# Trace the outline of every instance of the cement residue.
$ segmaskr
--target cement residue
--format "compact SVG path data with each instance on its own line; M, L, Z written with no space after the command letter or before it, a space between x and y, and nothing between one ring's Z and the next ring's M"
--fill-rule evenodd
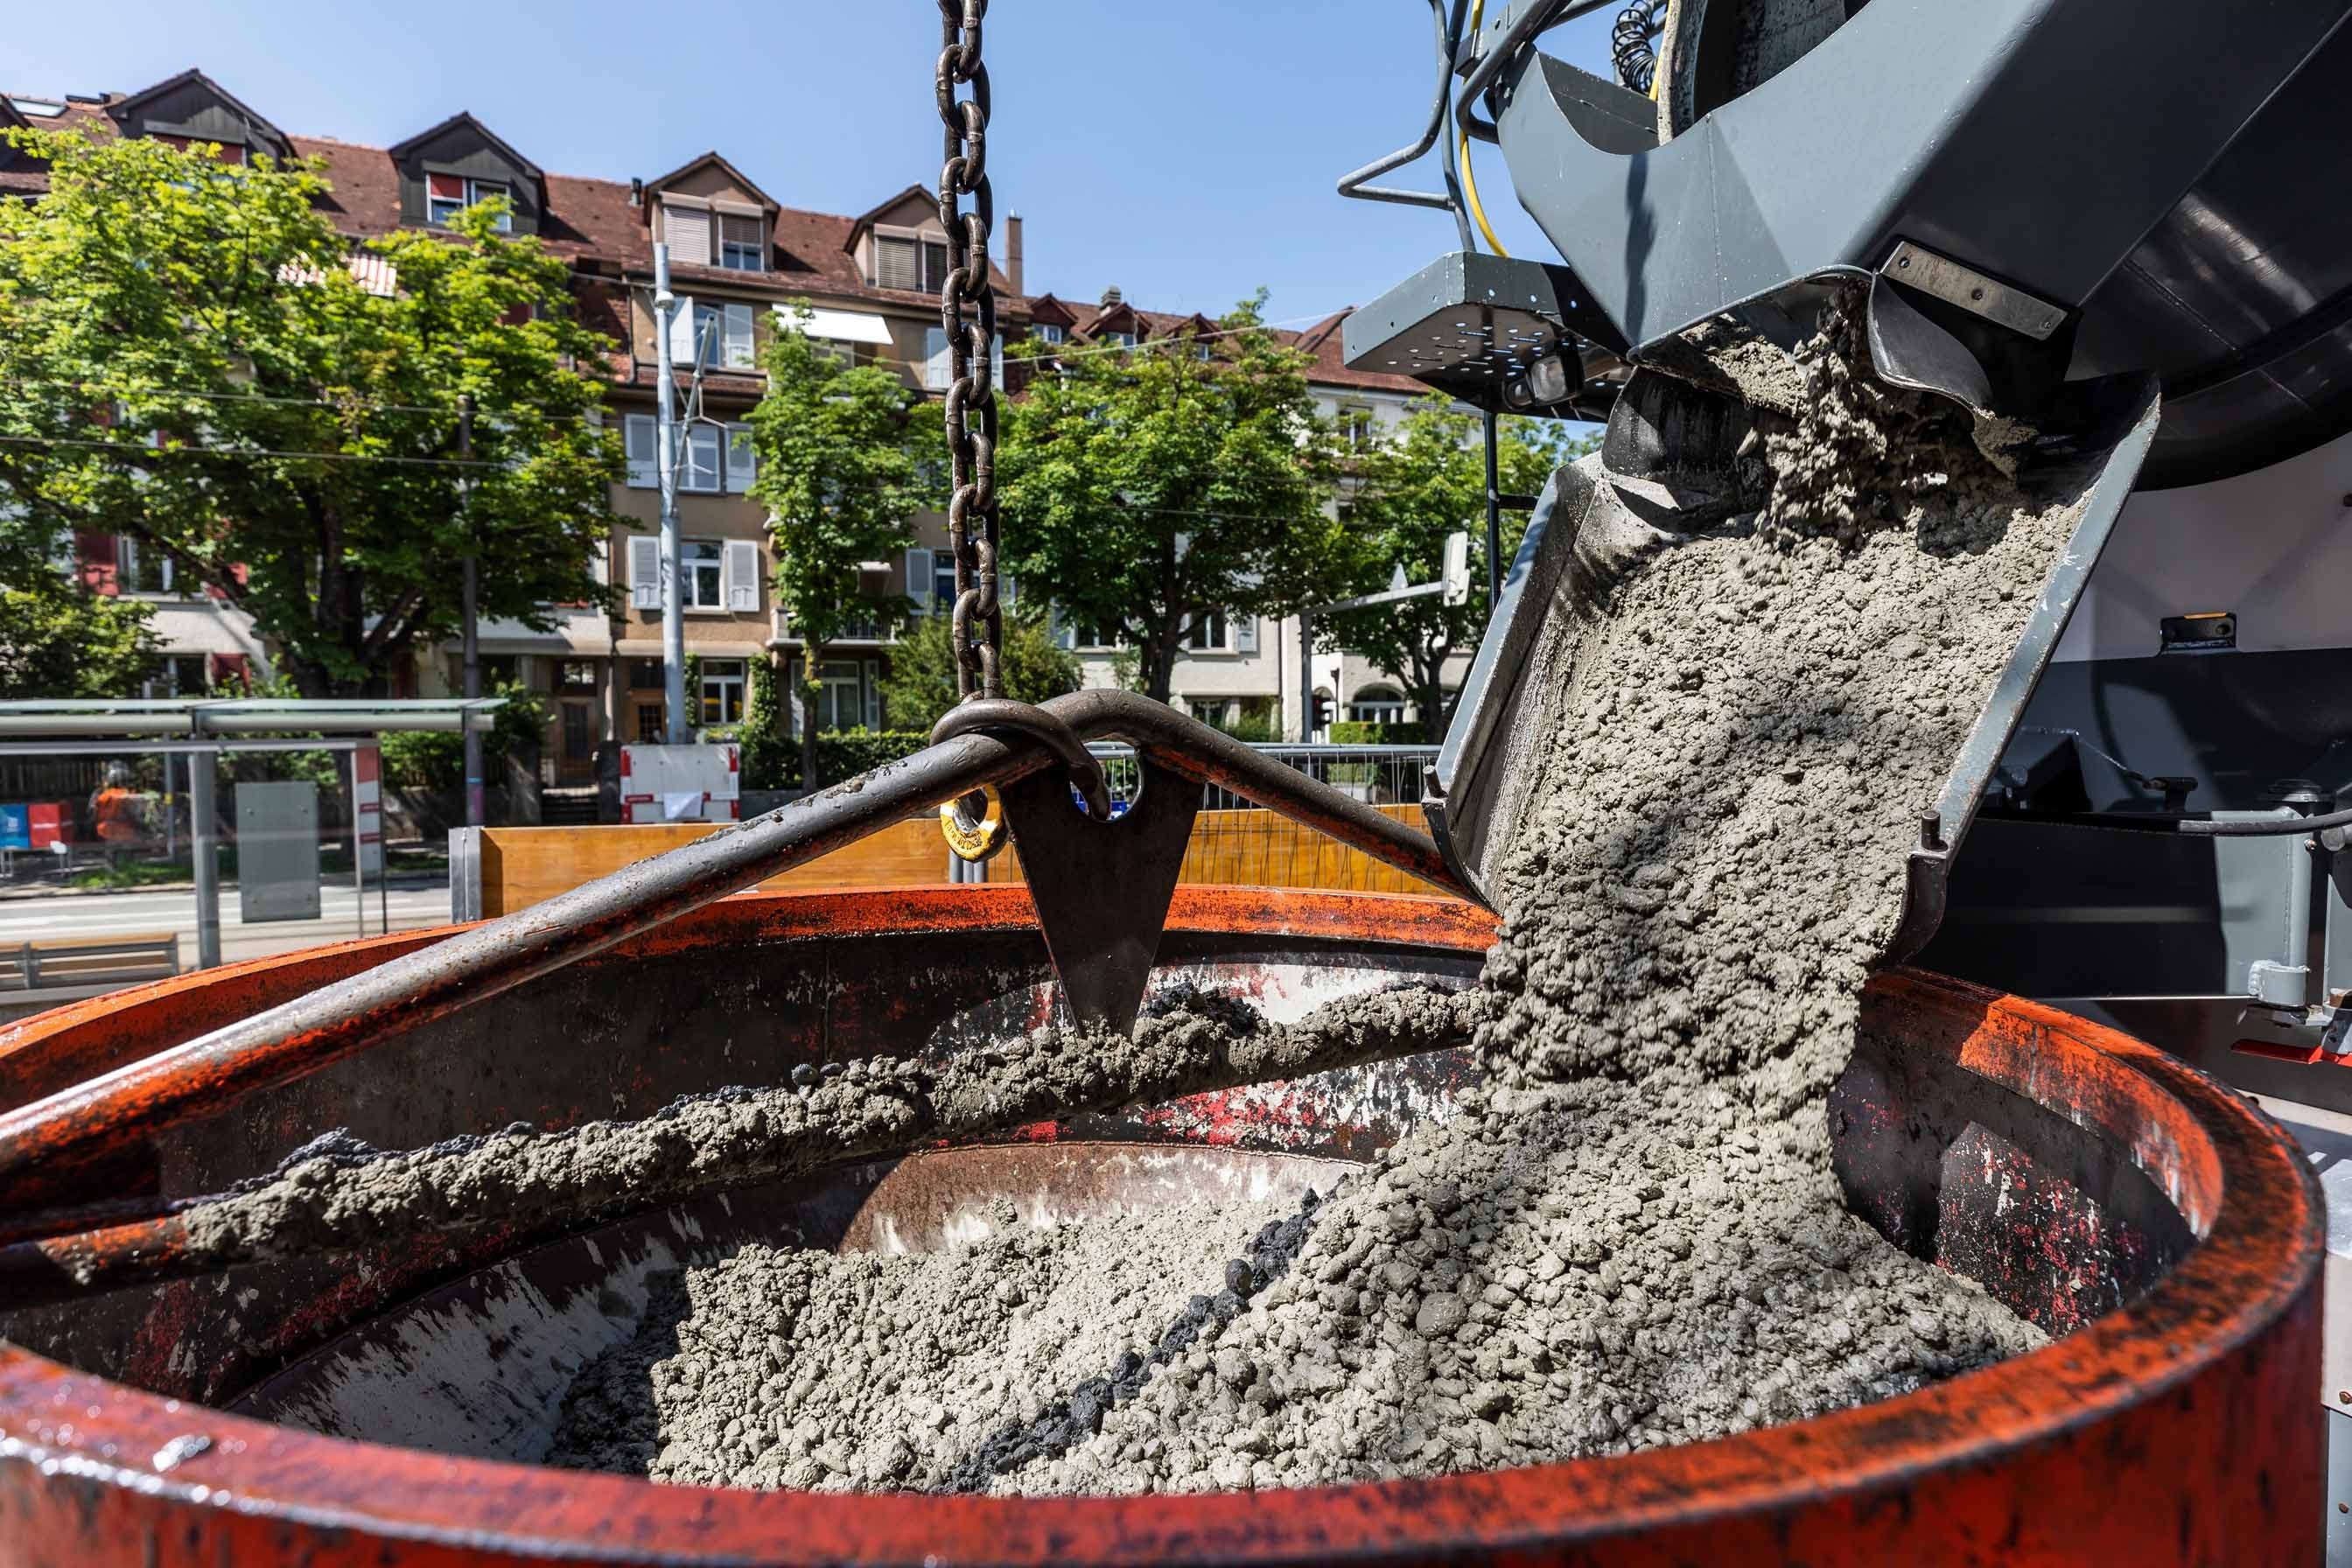
M184 1215L190 1256L223 1265L301 1251L356 1246L492 1222L524 1227L591 1219L735 1186L775 1181L944 1139L980 1137L1042 1120L1160 1101L1213 1089L1299 1077L1338 1066L1418 1053L1466 1039L1479 996L1416 985L1334 999L1293 1026L1276 1026L1228 998L1180 997L1139 1023L1131 1039L1050 1029L978 1051L925 1058L866 1059L794 1068L792 1084L761 1090L737 1088L680 1100L650 1118L541 1133L526 1126L388 1154L339 1131L305 1146L274 1176Z
M1861 987L1900 914L1906 855L2072 527L2074 496L2021 497L1974 457L1964 421L1855 377L1850 324L1834 311L1798 357L1819 405L1768 447L1777 482L1762 514L1664 548L1621 580L1577 660L1533 815L1503 871L1504 928L1488 963L1478 1043L1492 1078L1451 1122L1416 1131L1303 1220L1295 1253L1268 1279L1244 1257L1231 1310L1205 1315L1186 1344L1160 1355L1165 1311L1216 1251L1187 1215L919 1261L762 1253L686 1278L677 1310L580 1387L568 1451L575 1460L697 1481L1108 1491L1273 1486L1415 1475L1613 1452L1725 1434L1895 1394L2039 1343L2042 1336L1970 1284L1896 1251L1844 1208L1830 1166L1825 1097L1852 1054ZM1005 1400L1058 1425L1055 1442L985 1449ZM1086 1262L1132 1251L1172 1277L1147 1292ZM966 1316L901 1354L891 1327ZM1054 1335L1084 1333L1082 1349L1053 1355Z

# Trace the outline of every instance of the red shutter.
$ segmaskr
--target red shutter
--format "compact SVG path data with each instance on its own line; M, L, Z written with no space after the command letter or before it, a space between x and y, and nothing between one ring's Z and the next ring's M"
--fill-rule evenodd
M465 200L465 188L463 177L453 174L428 173L426 181L428 195L433 197L461 201Z
M115 596L120 590L118 541L114 535L79 531L74 537L80 580L99 595Z
M212 685L216 689L232 680L250 690L249 661L247 656L239 654L214 654L209 656L208 674Z

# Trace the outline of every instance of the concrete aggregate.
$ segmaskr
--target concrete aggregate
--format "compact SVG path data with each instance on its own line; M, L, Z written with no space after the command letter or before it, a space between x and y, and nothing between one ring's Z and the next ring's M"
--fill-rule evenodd
M2078 495L2023 492L1976 451L1967 419L1857 374L1858 324L1840 300L1786 370L1803 393L1763 442L1773 485L1760 511L1664 544L1615 584L1575 662L1535 818L1504 869L1502 929L1471 1005L1487 1079L1451 1121L1417 1130L1331 1194L1294 1212L1176 1210L1019 1233L931 1257L888 1259L755 1248L680 1279L638 1340L585 1373L572 1395L565 1461L693 1483L1055 1492L1198 1491L1417 1476L1618 1452L1723 1435L1902 1393L2044 1342L1973 1284L1897 1251L1846 1210L1831 1169L1825 1097L1852 1055L1861 988L1900 915L1906 855L2074 523Z

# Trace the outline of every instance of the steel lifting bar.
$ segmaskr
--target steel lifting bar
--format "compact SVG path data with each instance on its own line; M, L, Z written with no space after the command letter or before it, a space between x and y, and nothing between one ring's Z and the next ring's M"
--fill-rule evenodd
M793 803L767 816L636 864L533 907L460 931L440 942L0 1115L0 1189L9 1195L0 1234L31 1233L27 1209L70 1201L91 1163L122 1153L152 1134L219 1110L246 1093L284 1086L394 1036L549 973L904 819L990 784L1000 787L1061 763L1042 740L969 733ZM1177 776L1229 791L1460 896L1471 897L1427 835L1141 694L1094 689L1055 699L1042 707L1083 740L1122 738Z

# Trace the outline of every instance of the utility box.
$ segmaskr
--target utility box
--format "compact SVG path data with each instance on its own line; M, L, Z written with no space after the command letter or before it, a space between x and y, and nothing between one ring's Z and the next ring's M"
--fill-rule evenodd
M711 744L627 744L621 747L620 784L623 821L631 824L739 820L740 816L740 748L735 742Z
M31 803L26 808L29 847L35 848L51 848L60 844L70 844L74 835L74 819L71 808L63 802Z
M258 782L236 784L237 875L241 923L320 919L321 915L318 786L311 782Z
M0 805L0 849L31 849L29 807L22 804Z

